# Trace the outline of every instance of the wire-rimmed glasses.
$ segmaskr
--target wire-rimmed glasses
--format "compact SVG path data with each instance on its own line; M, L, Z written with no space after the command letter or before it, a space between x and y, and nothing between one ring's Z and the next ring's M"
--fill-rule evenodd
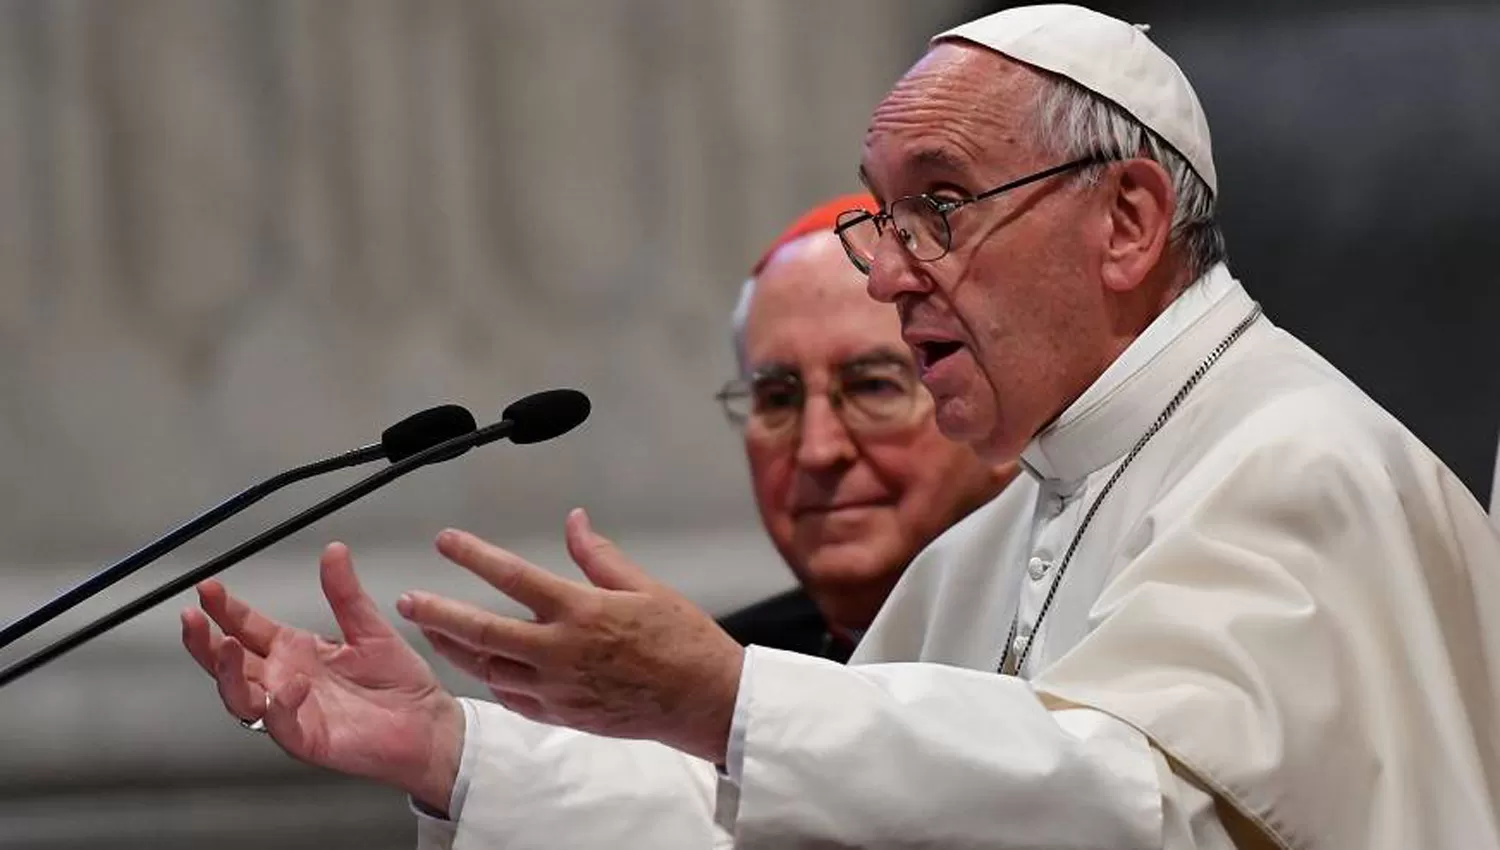
M839 215L834 230L851 262L861 273L868 274L879 242L888 229L893 230L906 251L917 261L930 262L943 258L951 249L952 231L948 218L952 213L968 205L992 198L1011 190L1072 170L1116 160L1115 156L1098 153L1028 175L966 198L942 198L927 194L905 196L889 204L885 210L876 212L860 209L847 210Z
M830 405L851 433L876 434L901 430L914 424L922 409L921 401L924 391L909 362L893 353L854 359L839 366L831 377L826 392ZM777 441L797 433L807 395L802 377L793 367L773 366L758 371L748 379L732 379L715 395L729 420L752 436Z

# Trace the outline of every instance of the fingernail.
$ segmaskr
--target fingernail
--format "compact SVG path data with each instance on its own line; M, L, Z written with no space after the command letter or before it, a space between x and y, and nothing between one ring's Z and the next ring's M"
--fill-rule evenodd
M437 545L442 546L449 546L456 542L458 533L455 529L450 528L440 531L436 538Z
M410 619L414 609L414 598L408 593L404 593L398 597L396 604L396 608L399 614L404 617Z

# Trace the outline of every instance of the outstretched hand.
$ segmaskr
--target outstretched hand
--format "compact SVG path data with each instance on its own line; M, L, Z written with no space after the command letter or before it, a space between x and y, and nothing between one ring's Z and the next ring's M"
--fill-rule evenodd
M403 595L396 605L400 614L420 626L436 650L462 670L486 683L500 703L530 719L616 737L654 739L715 763L723 764L743 659L743 650L707 615L675 591L654 581L608 540L593 531L584 512L577 509L567 517L567 550L591 583L570 582L465 532L445 531L438 537L438 551L535 613L533 622L497 615L468 604L417 591Z
M220 696L230 713L243 720L263 719L268 733L287 753L303 761L351 775L374 779L400 788L433 809L446 812L461 753L464 730L462 708L440 685L428 664L381 615L375 603L360 587L347 548L337 543L326 548L320 561L321 587L344 636L340 642L272 621L228 593L220 582L209 580L197 586L202 610L188 608L182 612L183 643L196 662L216 680ZM224 632L221 637L210 624L209 618Z

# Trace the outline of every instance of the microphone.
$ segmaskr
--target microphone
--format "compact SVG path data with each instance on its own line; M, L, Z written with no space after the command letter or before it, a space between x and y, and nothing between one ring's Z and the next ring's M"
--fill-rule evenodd
M558 389L540 392L518 400L503 411L501 421L434 445L388 466L217 557L87 625L0 671L0 688L8 684L95 637L136 616L200 582L219 573L418 468L459 456L472 448L508 437L517 444L530 444L550 440L576 428L588 417L592 406L587 396L577 390Z
M554 389L535 393L514 402L503 410L501 423L482 429L480 433L511 423L508 433L511 442L524 445L548 441L569 432L585 421L591 413L591 402L584 393L571 389ZM477 445L484 445L505 435L481 437Z
M0 630L0 650L71 609L275 492L293 484L318 475L383 459L399 462L447 440L475 431L477 424L472 414L464 407L449 404L435 407L414 414L385 429L378 444L370 445L284 472L244 490L128 556L84 580Z
M366 447L357 451L378 452L371 460L381 459L398 462L437 444L477 429L477 423L472 413L462 406L447 404L427 409L397 422L383 431L379 445Z

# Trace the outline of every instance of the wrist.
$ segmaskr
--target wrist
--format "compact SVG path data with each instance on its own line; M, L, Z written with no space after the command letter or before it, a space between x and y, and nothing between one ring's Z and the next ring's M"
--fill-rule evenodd
M424 759L414 770L407 773L408 781L399 783L401 789L429 810L447 817L455 784L461 764L466 734L466 721L464 709L457 699L445 691L439 691L428 725L429 735Z
M723 663L718 666L713 682L703 690L704 701L699 713L700 722L694 725L697 732L682 750L716 765L723 766L726 762L730 734L733 722L745 652L743 648L731 642L732 649L726 649Z

